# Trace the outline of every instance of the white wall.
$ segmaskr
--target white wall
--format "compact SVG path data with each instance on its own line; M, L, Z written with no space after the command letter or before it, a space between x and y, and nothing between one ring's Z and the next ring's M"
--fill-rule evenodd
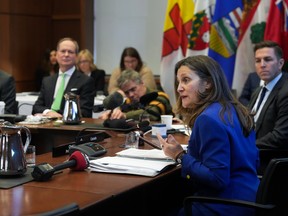
M160 75L160 66L162 47L162 40L167 0L95 0L94 4L95 22L94 30L95 32L95 43L94 52L95 62L98 67L105 70L107 74L111 74L112 70L119 65L121 53L126 46L133 46L138 50L143 60L152 70L155 75Z

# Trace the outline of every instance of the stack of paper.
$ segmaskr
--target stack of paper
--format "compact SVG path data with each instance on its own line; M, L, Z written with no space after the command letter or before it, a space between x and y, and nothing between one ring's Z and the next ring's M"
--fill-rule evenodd
M105 157L98 159L90 161L90 167L91 171L99 172L114 173L130 174L148 176L155 176L162 172L166 168L175 165L175 161L168 157L164 155L163 150L153 149L149 150L139 149L134 149L130 148L132 149L127 149L117 153L117 156L109 157Z
M170 157L166 156L162 150L155 149L151 149L147 150L143 149L130 148L116 153L116 155L126 157L131 157L145 159L151 159L168 160L172 160Z

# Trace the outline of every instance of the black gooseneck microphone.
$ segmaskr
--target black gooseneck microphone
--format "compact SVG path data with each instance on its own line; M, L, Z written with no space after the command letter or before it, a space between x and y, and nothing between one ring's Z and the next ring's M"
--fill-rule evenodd
M136 123L133 121L128 120L124 119L112 119L108 118L103 122L103 126L109 128L130 129L131 127L131 130L136 129ZM122 105L124 101L122 95L118 92L114 92L114 93L110 95L104 99L103 104L106 109L110 109L112 110ZM139 100L141 108L143 108L153 100L154 100L158 97L158 93L156 92L152 92L142 96ZM143 122L145 123L141 123L142 121L143 113L146 111L144 110L140 117L140 123L138 124L146 124L144 120ZM157 113L154 112L153 114L160 117L161 116ZM148 128L149 123L147 120L148 124L148 125L144 126ZM144 128L144 127L143 125L142 128Z
M114 109L120 106L124 103L124 99L121 93L120 93L116 91L116 92L113 93L107 96L103 101L103 105L106 110L111 110L111 111L108 116L108 119L110 119L113 111ZM103 125L105 126L104 123Z
M86 169L89 165L89 160L88 156L79 151L75 151L70 157L69 160L61 164L59 164L53 167L50 164L46 163L37 164L31 174L35 181L46 181L50 179L56 171L59 171L68 168L70 168L74 170L78 170L78 171Z
M146 139L142 136L139 136L139 140L140 139L144 142L157 149L161 150L163 148L158 145Z
M150 103L151 101L155 100L158 96L158 92L151 92L149 93L148 93L142 96L142 98L141 96L139 100L140 104L144 107Z
M161 117L162 116L158 113L150 109L154 105L150 105L145 108L145 106L149 104L151 101L155 100L158 96L158 92L152 92L147 94L146 94L141 97L140 99L140 103L141 105L144 110L139 119L140 119L141 122L143 117L143 116L145 112L146 112L155 116L160 119ZM162 102L160 102L155 105L156 106Z
M116 91L116 92L113 93L109 95L103 100L103 104L104 108L108 110L112 110L120 106L124 103L124 99L121 93L120 93Z
M104 126L110 128L128 129L134 130L136 129L140 129L148 127L150 123L149 121L143 121L138 123L138 125L135 121L131 121L124 119L106 119L103 123Z

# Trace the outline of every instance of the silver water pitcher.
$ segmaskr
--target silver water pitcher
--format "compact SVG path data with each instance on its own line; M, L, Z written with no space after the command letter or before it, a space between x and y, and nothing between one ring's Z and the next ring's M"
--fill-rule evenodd
M69 92L64 95L65 101L66 99L65 104L62 121L63 121L64 124L80 124L81 122L81 111L79 101L79 95L76 94L71 92Z
M27 127L14 125L9 122L5 121L0 124L0 175L23 175L27 170L26 159L25 155L28 147L31 141L31 135L30 131ZM21 134L22 131L24 131L26 135L25 139L25 145L23 145Z

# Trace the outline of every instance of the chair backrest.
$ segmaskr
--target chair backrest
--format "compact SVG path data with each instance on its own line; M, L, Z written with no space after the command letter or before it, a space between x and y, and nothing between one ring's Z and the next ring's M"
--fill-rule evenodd
M288 158L288 149L259 149L260 166L258 170L258 175L263 175L271 159L276 158Z
M260 182L258 190L256 199L256 203L263 204L272 204L276 205L275 214L273 215L282 215L279 213L284 212L288 216L288 158L273 158L269 163Z
M51 210L52 211L44 212L39 214L31 215L32 216L78 216L80 214L80 210L78 204L76 203L73 203L66 205L57 209Z

